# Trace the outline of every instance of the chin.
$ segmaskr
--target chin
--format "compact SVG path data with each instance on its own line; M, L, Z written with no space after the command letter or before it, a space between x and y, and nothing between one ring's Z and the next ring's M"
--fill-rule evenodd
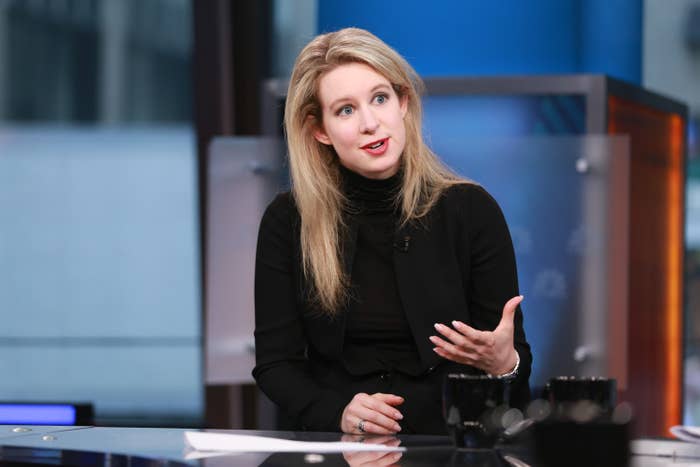
M388 166L384 168L381 172L383 174L389 174L386 176L392 176L398 172L400 167L398 163L399 162L396 163Z

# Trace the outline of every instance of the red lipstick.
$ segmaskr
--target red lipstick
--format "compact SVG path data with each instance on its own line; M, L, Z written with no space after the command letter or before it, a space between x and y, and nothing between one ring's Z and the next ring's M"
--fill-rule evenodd
M378 156L383 154L387 151L388 147L389 138L382 138L384 139L374 141L368 144L361 147L365 151L374 156Z

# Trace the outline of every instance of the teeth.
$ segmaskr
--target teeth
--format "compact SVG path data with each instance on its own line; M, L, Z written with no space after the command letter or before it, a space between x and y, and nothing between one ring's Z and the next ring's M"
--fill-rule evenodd
M377 143L371 146L370 145L370 149L376 149L382 146L383 145L383 141L381 141Z

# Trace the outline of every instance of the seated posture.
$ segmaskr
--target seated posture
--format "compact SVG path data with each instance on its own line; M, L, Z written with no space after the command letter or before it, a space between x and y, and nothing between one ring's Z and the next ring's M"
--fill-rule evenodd
M297 429L354 433L446 433L441 406L442 381L446 373L486 374L510 379L510 404L521 408L529 399L529 379L532 357L524 332L512 243L505 219L495 200L481 186L459 177L444 166L422 139L421 78L399 54L368 31L350 28L316 37L300 52L293 70L286 99L285 124L292 184L291 192L276 196L262 218L258 239L255 282L256 330L256 364L253 374L261 390L298 424Z

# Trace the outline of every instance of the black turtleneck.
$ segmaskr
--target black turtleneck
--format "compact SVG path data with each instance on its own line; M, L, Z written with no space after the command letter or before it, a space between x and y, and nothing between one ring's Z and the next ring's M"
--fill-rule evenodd
M394 201L402 181L400 173L383 180L368 179L345 168L341 168L345 193L350 203L349 214L358 228L357 246L351 274L351 296L345 330L346 334L343 356L344 364L348 372L357 375L364 375L377 372L397 371L409 375L418 375L422 371L418 352L407 320L404 313L396 282L393 259L394 245L400 212Z

